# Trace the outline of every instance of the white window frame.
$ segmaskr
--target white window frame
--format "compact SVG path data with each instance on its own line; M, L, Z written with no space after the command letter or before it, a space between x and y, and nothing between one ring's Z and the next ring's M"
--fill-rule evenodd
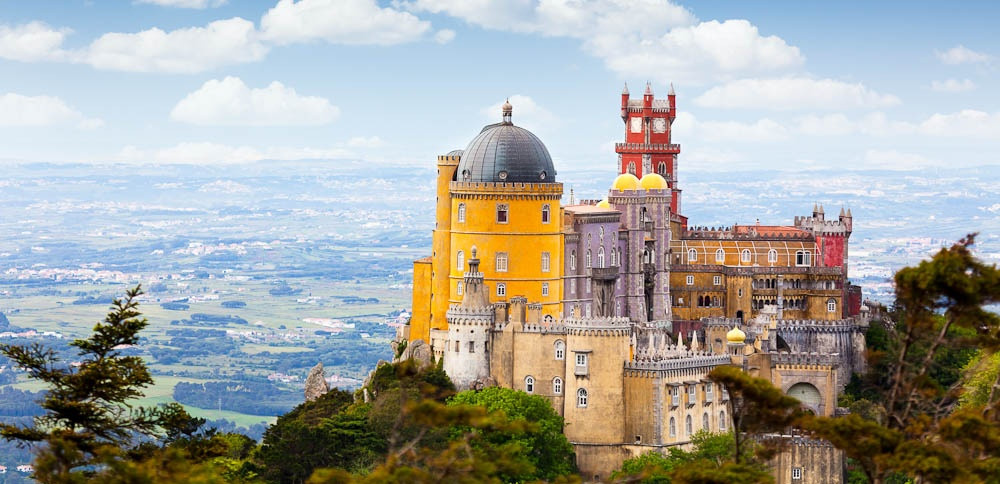
M556 340L554 343L554 356L555 360L560 360L560 361L565 359L565 342L562 340Z
M496 204L496 223L501 224L505 224L509 223L510 217L510 212L508 204Z
M688 250L688 259L687 257L688 262L696 262L697 260L697 250L692 248Z
M720 248L721 249L717 249L715 255L715 259L717 263L724 263L725 261L725 252L724 250Z
M598 266L596 267L602 268L606 267L605 266L605 251L603 246L601 246L598 251Z
M713 285L717 285L715 286L721 285L721 276L717 275L715 276L713 276Z
M579 388L577 394L577 407L582 408L586 408L588 405L589 396L587 390L584 388Z
M497 252L495 258L495 272L508 272L508 256L506 252Z
M585 268L591 268L592 258L592 253L590 249L587 249L585 257Z
M702 424L702 428L707 431L710 429L710 421L709 414L706 412L703 413Z
M685 431L687 436L689 436L693 435L693 424L691 415L687 415L685 419Z
M498 283L496 289L496 295L499 297L506 297L506 288L505 283Z
M533 377L529 375L525 377L525 392L529 394L533 393L535 381Z
M575 362L576 366L584 367L588 367L588 362L587 353L576 353Z
M570 279L570 294L575 296L577 287L576 286L576 279L574 279L576 278Z
M457 283L456 290L457 295L463 295L463 290L464 290L462 281L458 281Z
M457 223L464 223L466 220L466 207L465 203L459 203L457 210Z
M811 266L811 252L807 250L800 250L796 252L795 266L806 267Z
M550 272L551 260L551 256L549 252L542 252L541 257L541 270L544 274Z
M687 275L686 278L686 285L694 285L694 276L692 275Z
M719 430L724 432L727 428L725 410L721 410L719 416Z
M831 298L827 300L827 311L832 313L837 311L836 305L837 306L835 298Z
M460 250L457 253L456 260L456 264L460 272L464 272L465 259L464 255L464 251Z
M752 254L750 250L748 249L742 249L740 259L742 264L743 263L752 263Z
M777 255L777 251L774 249L770 249L768 252L768 262L774 264L772 263L777 263L778 259Z
M563 389L563 380L559 377L555 377L552 382L553 386L553 395L562 395Z
M793 467L791 470L791 479L794 480L801 480L802 478L802 468L800 467Z
M542 207L542 212L541 216L543 225L550 223L551 217L551 209L549 204L544 204Z
M542 282L541 295L546 298L549 294L549 283L547 282Z
M572 250L570 254L569 263L570 269L574 271L575 271L577 267L576 266L577 260L576 255L576 251Z

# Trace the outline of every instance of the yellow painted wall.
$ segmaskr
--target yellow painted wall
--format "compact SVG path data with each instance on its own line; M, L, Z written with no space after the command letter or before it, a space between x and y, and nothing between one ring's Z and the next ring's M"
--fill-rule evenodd
M429 333L430 329L430 321L431 273L432 261L430 256L414 261L412 308L409 337L410 341L420 339L427 343L430 343Z
M437 329L447 329L446 314L449 304L450 281L449 277L450 269L449 259L451 243L450 231L451 227L451 203L450 184L455 175L460 160L459 156L439 156L437 161L436 200L436 223L432 238L432 291L430 299L430 327Z

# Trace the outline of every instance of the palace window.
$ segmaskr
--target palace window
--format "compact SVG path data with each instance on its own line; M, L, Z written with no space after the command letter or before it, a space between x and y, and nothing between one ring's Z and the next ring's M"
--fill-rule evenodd
M669 436L672 437L676 437L676 422L674 417L671 417L669 423Z
M466 214L466 206L463 202L458 204L457 215L457 220L460 224L465 222Z
M506 287L504 283L498 283L496 289L496 295L500 297L505 297L506 295Z
M725 259L725 251L722 249L717 249L715 255L715 259L717 263L724 263Z
M504 224L508 223L509 219L509 208L507 204L496 204L496 222L499 223Z
M587 358L587 353L576 353L576 366L582 367L586 367L588 363Z
M827 311L830 312L836 312L836 308L837 304L835 298L831 298L827 300Z
M715 286L721 285L721 276L720 276L716 275L718 276L713 276L713 285L717 285Z
M557 340L554 344L554 355L556 360L564 360L565 356L565 343L561 340Z
M615 316L618 317L622 316L621 315L621 302L619 301L617 302L616 303Z
M589 248L586 252L585 259L585 268L590 268L591 266L591 259L592 259L591 255L591 251Z
M570 294L575 296L576 292L576 280L575 278L570 280Z
M793 467L792 470L791 474L791 478L794 480L801 480L802 478L802 468L800 467Z
M692 416L688 415L685 420L685 427L686 435L689 436L693 434L692 421Z
M696 394L697 385L693 384L688 386L688 405L695 405L697 398Z
M576 270L576 251L572 250L570 254L569 262L569 266L571 270Z
M460 281L457 284L456 294L461 295L463 294L463 283L464 282Z
M547 297L549 294L549 283L545 282L542 283L541 292L543 297Z
M464 255L464 251L459 250L457 254L456 267L461 271L465 270L464 269L465 260Z
M725 411L720 411L719 416L719 430L722 431L726 431L727 424L726 423L726 416Z
M603 246L602 245L599 249L598 254L598 267L603 268L605 267L605 251Z
M777 252L775 249L770 249L768 253L768 262L771 263L775 263L778 261Z
M533 393L534 388L534 384L535 382L533 377L528 375L525 379L525 392L530 394Z
M743 249L741 253L741 262L744 263L749 263L752 261L751 252L749 249Z
M689 249L688 252L688 260L689 262L693 262L697 261L697 253L696 249Z
M456 340L454 346L454 351L456 352L460 352L460 341Z
M561 395L562 393L563 382L561 378L557 377L555 377L552 382L553 388L553 394L557 395Z
M496 261L495 268L496 272L507 272L508 268L508 257L506 252L497 252L496 255Z
M703 414L702 423L702 429L707 430L709 429L709 416L707 412Z
M796 266L811 266L811 253L808 251L796 251Z
M667 167L666 163L662 161L658 163L657 168L657 173L661 175L662 176L666 177L667 173Z
M550 252L542 252L541 259L541 268L542 272L546 272L546 273L550 271Z
M550 221L550 205L545 203L542 207L542 223L547 225Z
M577 407L586 408L588 404L588 394L586 389L580 388L577 393Z
M475 353L475 343L474 341L470 341L469 344L469 353Z
M689 275L687 276L686 277L686 284L689 285L694 285L694 277L693 275Z
M630 162L628 165L628 170L627 168L628 173L635 175L636 173L636 166L634 162Z
M714 398L714 387L713 383L710 382L705 384L705 389L706 399L705 397L706 402L712 402Z

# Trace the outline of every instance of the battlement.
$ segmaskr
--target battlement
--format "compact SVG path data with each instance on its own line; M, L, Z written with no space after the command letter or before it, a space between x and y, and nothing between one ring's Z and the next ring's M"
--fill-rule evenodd
M602 317L600 318L573 318L561 320L561 323L565 325L567 334L598 336L629 336L631 329L631 321L626 317Z
M774 442L779 441L788 445L804 447L815 447L834 448L833 444L827 440L815 439L803 435L793 434L767 434L755 436L755 440L759 442Z
M793 367L797 368L808 367L835 367L839 366L840 358L840 353L821 354L816 352L804 353L798 353L780 352L771 354L771 363L779 367Z
M645 360L625 361L625 370L655 371L713 368L719 366L731 364L731 358L727 355L713 355L699 351L696 355L676 358L656 360Z
M560 199L563 193L563 184L556 182L551 183L497 182L474 182L452 181L449 188L459 199L463 195L472 195L479 196L488 195L503 196L520 195L543 196L554 199Z
M730 227L726 228L704 227L693 227L681 233L681 239L716 240L795 240L810 241L814 238L811 233L799 231L761 232L757 232L752 230L746 233L737 233Z
M438 155L437 160L438 164L445 165L455 165L459 164L460 160L460 155Z
M777 328L780 331L797 332L803 331L814 332L850 332L856 330L857 326L851 319L831 320L796 320L782 319L777 321Z
M492 326L494 315L494 305L490 305L485 307L471 308L467 308L456 305L452 305L445 314L449 325L476 326Z
M522 332L528 333L551 334L566 334L566 325L559 323L551 323L547 324L541 323L525 323L522 328Z

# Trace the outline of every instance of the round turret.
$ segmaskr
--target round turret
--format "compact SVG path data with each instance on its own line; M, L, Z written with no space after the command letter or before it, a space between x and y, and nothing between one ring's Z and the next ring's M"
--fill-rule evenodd
M615 178L612 187L612 189L620 191L631 190L638 190L641 186L640 180L634 175L630 173L624 173Z
M470 143L464 151L457 172L457 180L465 182L547 183L555 182L556 171L548 150L538 137L526 129L514 125L510 122L512 109L510 103L506 102L503 107L503 122L486 126Z
M646 190L654 190L652 189L660 190L667 189L668 185L664 177L656 173L646 173L640 181L641 187Z
M611 209L610 204L607 198L605 198L596 204L596 207L606 209Z

